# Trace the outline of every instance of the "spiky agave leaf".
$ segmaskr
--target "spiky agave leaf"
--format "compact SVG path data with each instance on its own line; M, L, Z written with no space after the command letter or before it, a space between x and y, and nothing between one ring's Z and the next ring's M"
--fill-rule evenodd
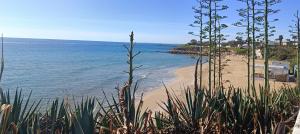
M75 106L75 114L74 112L75 117L73 130L73 132L76 132L77 128L74 128L75 127L81 128L83 133L94 133L95 131L95 123L97 116L96 118L94 114L95 102L95 98L87 98L84 102L82 98L82 100L81 103Z
M143 93L138 103L136 101L135 96L138 86L137 87L138 82L136 82L133 91L131 91L131 88L126 84L121 88L119 90L119 101L116 101L115 97L113 95L112 98L112 102L109 101L105 93L104 94L104 101L106 102L107 106L106 106L98 100L97 100L103 114L101 117L102 122L99 122L104 131L107 130L110 132L115 131L126 133L128 132L129 133L137 131L141 132L148 131L149 123L150 119L149 119L151 112L147 113L149 112L142 111L143 101Z
M11 124L15 124L17 129L18 129L19 133L24 133L29 124L31 124L32 119L30 118L34 117L35 114L37 114L37 109L41 101L40 99L38 102L34 101L35 102L30 102L31 96L31 91L30 93L24 105L24 102L23 104L24 98L24 97L21 89L20 91L16 90L13 103L11 105L10 101L11 100L9 92L5 93L0 88L1 98L1 104L10 104L11 106L11 109L8 120L6 121Z
M1 133L8 133L9 131L9 127L11 124L9 121L9 117L11 112L12 106L9 104L1 104L0 119L1 123L0 121L0 129Z
M188 120L187 118L184 120L181 119L186 117L181 116L180 113L180 109L184 108L186 108L182 106L184 105L176 95L172 96L166 87L165 88L167 96L167 100L165 103L164 101L162 105L159 106L168 114L170 122L171 131L180 132L184 132L184 130L189 130L185 128L188 126L186 120ZM190 123L189 121L188 123Z
M71 123L68 117L69 115L65 107L65 103L64 99L59 105L59 99L55 99L52 103L50 107L43 116L39 118L41 132L44 133L58 132L65 133L69 133L70 131L70 125Z

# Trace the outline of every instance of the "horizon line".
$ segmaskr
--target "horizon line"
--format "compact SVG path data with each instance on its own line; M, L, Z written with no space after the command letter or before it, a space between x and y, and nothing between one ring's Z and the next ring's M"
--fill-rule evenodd
M18 39L28 39L43 40L54 40L69 41L79 41L94 42L106 42L121 43L128 43L131 41L125 42L127 41L116 41L100 40L92 40L76 39L70 39L54 38L42 38L26 37L9 37L3 36L4 40L5 38ZM186 44L184 43L169 43L153 42L134 42L137 43L152 44L157 44L172 45L177 45ZM4 41L5 43L5 40Z

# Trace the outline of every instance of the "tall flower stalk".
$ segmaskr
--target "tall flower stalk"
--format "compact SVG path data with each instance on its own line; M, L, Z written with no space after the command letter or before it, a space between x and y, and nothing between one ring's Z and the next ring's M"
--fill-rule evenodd
M247 91L250 91L250 60L251 56L250 49L250 39L251 41L250 33L251 35L250 28L250 23L251 25L250 18L251 14L250 13L250 0L237 0L246 4L246 8L244 8L237 10L239 15L242 19L241 19L237 22L234 25L238 27L242 27L246 28L246 32L247 38L246 40L247 44ZM239 32L239 33L237 34L242 35L244 34Z
M297 35L298 39L298 51L297 60L298 72L297 70L298 75L297 79L298 87L300 87L300 20L299 11L296 12L298 13L294 16L298 19L296 20L297 22L297 33L298 37Z
M265 40L264 45L264 87L266 90L269 90L269 66L268 62L269 48L268 49L269 45L269 28L268 30L269 26L268 18L269 14L269 1L267 0L265 0L264 5L265 5L264 14L264 42ZM269 91L265 91L267 92Z
M295 41L297 38L297 50L298 48L297 57L297 86L300 87L300 18L298 9L295 15L294 13L295 20L293 20L294 24L294 25L289 27L292 29L288 32L290 32L292 37L294 37Z
M194 27L199 28L199 34L194 34L194 32L189 32L189 34L199 37L199 43L198 48L199 46L199 51L200 57L199 55L200 62L199 60L200 64L199 79L199 85L200 89L202 86L202 82L203 64L203 40L205 37L205 32L203 28L204 13L203 12L204 5L202 0L197 0L198 5L199 4L197 7L193 7L193 10L196 15L194 17L196 20L192 23L194 24L190 24L191 27Z
M2 51L1 56L1 64L0 77L0 82L2 79L2 77L4 69L4 57L3 44L3 35L2 33L1 40L1 53Z
M255 7L256 3L255 0L251 0L252 10L252 87L254 90L255 92L255 66L256 50L256 36L255 38L256 34L255 36L256 29L255 27L256 19Z

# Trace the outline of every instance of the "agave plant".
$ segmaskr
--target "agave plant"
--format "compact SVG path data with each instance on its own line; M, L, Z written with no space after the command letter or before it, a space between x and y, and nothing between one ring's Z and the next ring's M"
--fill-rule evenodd
M95 122L97 118L97 114L94 114L98 112L95 106L95 99L93 98L87 98L86 101L83 101L83 98L80 104L75 106L75 112L73 113L69 113L71 114L72 122L71 130L74 134L74 132L79 133L95 133L96 124Z
M143 100L142 95L138 103L136 103L135 96L137 88L137 86L135 86L134 91L132 91L126 86L125 86L120 90L119 101L116 101L115 97L112 97L113 102L111 104L107 97L105 97L105 101L107 102L108 106L105 107L103 103L98 102L102 110L102 113L106 113L102 116L102 122L98 122L100 123L103 130L111 133L115 132L124 133L132 133L137 132L137 133L141 132L146 133L144 132L152 131L151 127L153 127L153 125L151 115L151 111L146 112L142 110Z
M26 132L31 130L32 127L36 126L35 122L32 121L35 121L31 118L34 118L38 112L37 109L41 101L42 100L40 100L36 102L35 101L30 104L31 91L30 93L24 104L24 98L22 94L22 90L18 91L17 89L14 96L14 100L11 104L11 100L9 91L6 92L8 93L4 93L1 88L0 90L1 100L1 108L3 105L3 110L1 114L4 115L0 118L2 119L1 124L1 129L5 132L11 131L15 131L19 133L26 133ZM38 130L38 128L33 128L33 130Z
M80 103L74 104L72 107L66 99L60 102L58 98L52 102L49 109L39 111L41 101L31 101L31 92L26 99L21 90L17 90L12 99L9 91L4 93L0 87L0 103L1 107L0 112L0 133L77 133L81 134L88 133L177 133L286 133L291 132L295 120L298 113L300 103L300 89L287 87L266 93L262 86L257 92L253 87L253 91L230 87L226 89L222 87L217 88L213 91L204 89L198 86L198 70L199 58L197 61L195 69L194 89L187 87L184 91L184 96L181 98L171 92L166 87L167 100L160 105L164 111L156 112L153 117L150 110L143 110L143 94L137 100L138 81L133 84L133 71L139 67L133 67L133 60L136 55L133 52L134 45L133 40L133 33L130 34L130 47L127 48L128 52L128 62L129 67L128 76L128 81L121 87L117 88L118 92L117 96L112 95L111 100L103 91L104 99L90 98L82 99ZM3 70L0 71L0 78L1 78ZM5 62L1 62L2 69Z
M65 101L62 101L59 105L59 99L55 99L52 103L49 109L47 109L45 114L40 114L39 121L41 133L49 133L53 132L60 133L69 133L70 131L70 125L71 123L68 111L66 110Z
M166 116L162 113L158 112L155 116L157 126L160 126L160 130L162 125L167 126L168 129L162 131L169 132L180 132L184 133L184 132L188 133L189 132L194 133L200 130L202 126L202 124L203 118L208 109L206 108L205 97L205 92L198 87L198 70L199 58L196 63L194 77L194 91L193 93L191 92L189 86L185 91L185 98L179 98L175 95L171 95L167 88L166 87L167 101L160 105L161 107L164 111L169 117L167 118L163 116ZM184 100L186 101L181 101Z
M103 103L98 100L98 104L100 105L103 114L100 122L98 122L101 126L102 129L99 131L103 131L111 133L146 133L153 130L153 122L151 116L151 111L146 112L142 112L143 100L143 93L138 103L136 103L136 92L138 88L138 81L133 85L133 71L141 66L135 67L133 65L133 60L140 52L134 54L134 35L131 31L130 38L130 47L124 46L127 50L128 54L128 61L127 61L129 68L127 72L128 74L128 82L125 83L123 87L117 88L118 92L118 96L117 100L113 95L112 98L112 102L110 102L108 98L103 91L104 96L104 100L107 105L106 107Z
M174 94L171 94L166 88L167 100L160 105L164 111L164 114L159 112L155 114L156 124L158 131L170 133L280 133L286 133L291 131L299 109L299 100L300 98L299 89L284 88L271 92L266 96L264 87L260 87L258 94L253 87L252 91L231 87L227 89L220 87L214 91L211 91L203 89L198 89L196 80L197 78L197 65L196 63L195 74L195 80L194 93L188 87L185 91L185 98L180 98Z

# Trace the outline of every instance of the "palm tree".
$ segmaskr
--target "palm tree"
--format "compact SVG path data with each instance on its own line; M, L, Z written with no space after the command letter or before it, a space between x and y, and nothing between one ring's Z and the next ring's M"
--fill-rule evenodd
M280 46L282 45L283 37L283 35L279 35L279 38L278 38Z

